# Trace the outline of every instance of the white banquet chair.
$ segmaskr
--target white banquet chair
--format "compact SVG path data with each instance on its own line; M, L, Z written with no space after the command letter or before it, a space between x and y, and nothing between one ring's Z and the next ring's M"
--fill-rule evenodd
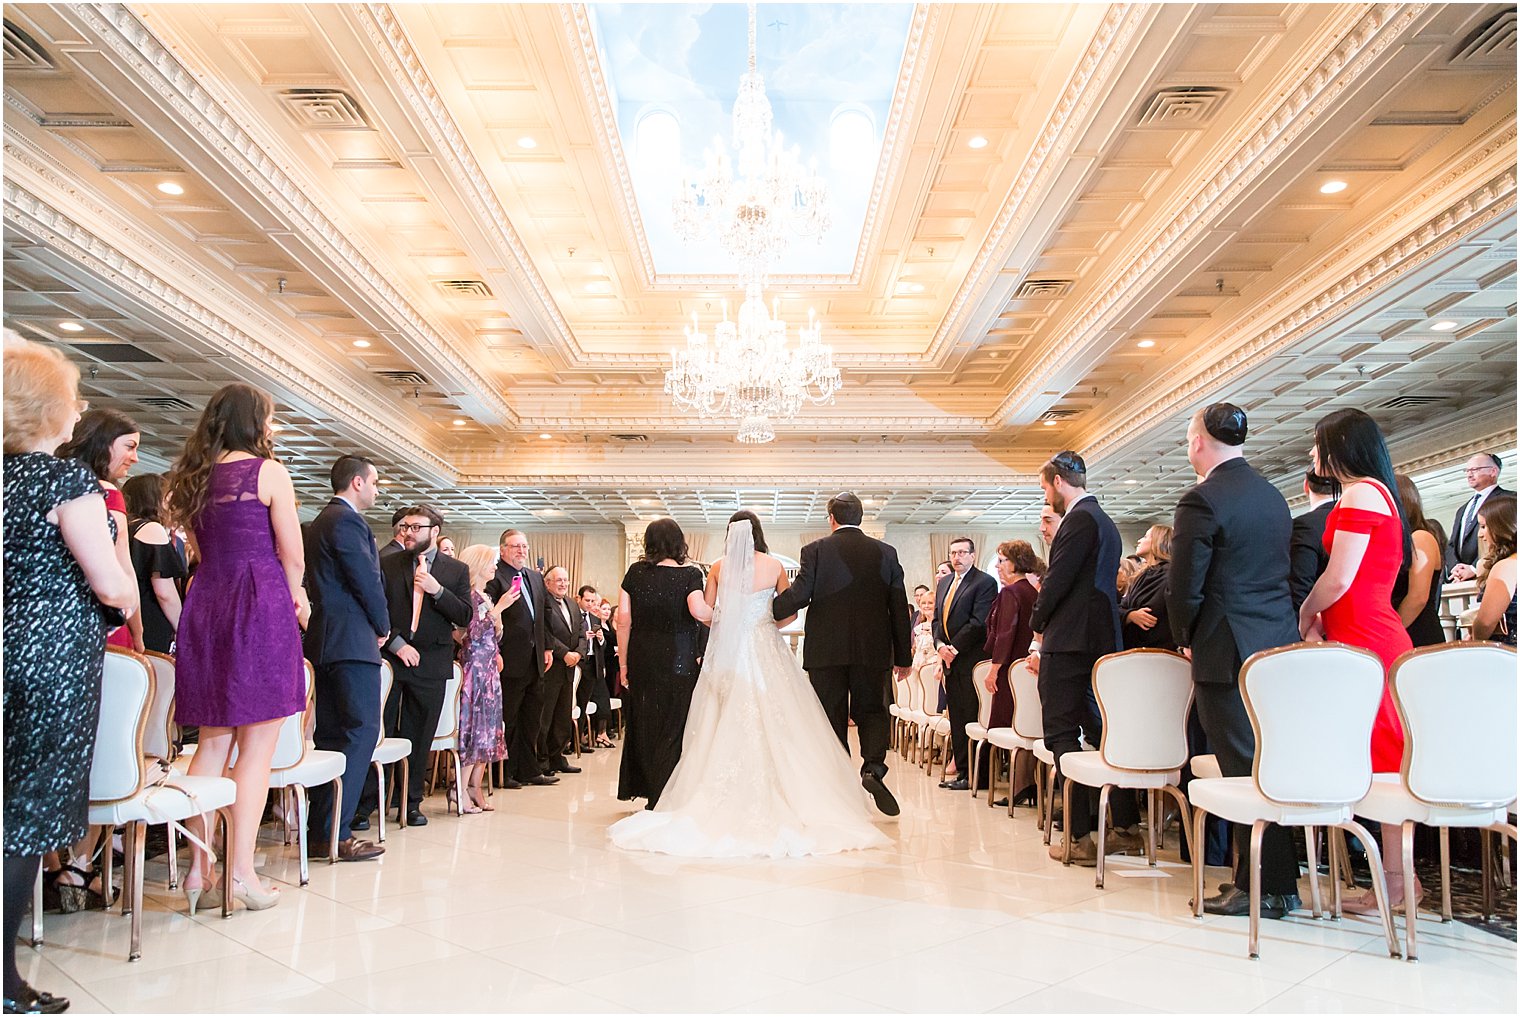
M386 841L387 789L386 766L400 765L400 787L404 789L409 783L410 754L413 748L409 739L386 736L384 728L384 708L394 684L394 671L389 661L382 658L380 674L380 729L377 744L372 755L372 765L376 773L377 801L382 804L378 810L377 824L377 835L380 842ZM405 801L403 796L398 803L396 824L398 829L405 829Z

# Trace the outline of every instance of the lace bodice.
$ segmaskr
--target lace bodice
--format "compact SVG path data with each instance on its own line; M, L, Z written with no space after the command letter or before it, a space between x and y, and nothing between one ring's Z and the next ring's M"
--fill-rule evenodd
M745 596L739 603L735 620L746 629L766 625L774 626L771 605L776 593L772 588L759 591L754 591ZM721 616L728 608L721 600L716 607Z

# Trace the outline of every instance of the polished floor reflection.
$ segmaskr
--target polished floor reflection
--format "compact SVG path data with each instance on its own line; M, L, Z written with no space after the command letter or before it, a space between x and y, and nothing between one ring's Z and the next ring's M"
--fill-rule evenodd
M310 886L298 888L294 851L267 841L262 869L284 883L284 901L270 912L185 917L183 899L167 895L162 864L150 864L143 958L126 963L128 921L117 914L48 915L43 950L20 950L21 973L40 988L73 997L74 1011L241 1012L620 1012L1013 1012L1072 1011L1445 1012L1517 1010L1515 944L1461 924L1422 923L1419 963L1390 960L1376 922L1349 916L1337 924L1302 918L1265 923L1260 961L1245 958L1245 920L1190 918L1188 870L1173 862L1153 871L1129 859L1111 863L1108 890L1094 889L1092 872L1049 862L1030 810L1015 817L936 788L922 773L898 763L890 780L905 805L894 848L814 860L694 863L615 852L605 842L604 829L629 808L615 799L617 752L584 757L585 773L548 788L496 793L495 813L444 818L442 796L429 802L430 826L391 833L381 862L313 867Z

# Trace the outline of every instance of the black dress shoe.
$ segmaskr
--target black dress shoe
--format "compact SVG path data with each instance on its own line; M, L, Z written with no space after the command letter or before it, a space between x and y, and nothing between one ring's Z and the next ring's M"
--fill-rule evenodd
M573 765L567 763L557 767L556 769L558 773L575 774L583 772L582 769Z
M1249 893L1231 885L1231 888L1204 900L1204 909L1206 913L1214 915L1240 917L1249 915ZM1281 919L1302 906L1299 896L1295 894L1264 894L1261 899L1260 913L1262 918Z
M862 785L872 797L876 807L882 814L890 817L899 816L901 809L895 798L879 776L870 772L864 772L862 776Z
M537 786L545 786L557 784L560 778L550 775L540 774L521 782L526 785Z
M54 996L45 992L39 992L26 983L22 983L21 987L14 998L8 997L4 998L4 1014L57 1014L66 1011L70 1006L70 1002L67 998Z
M500 785L503 789L510 790L515 790L523 788L523 783L511 777L507 777L505 781Z
M368 814L356 814L350 824L351 830L366 831L372 827Z
M407 813L406 825L410 827L418 827L428 825L428 818L418 809L413 809Z
M970 790L969 780L965 778L959 778L955 780L943 783L940 786L945 789L955 791L965 791Z

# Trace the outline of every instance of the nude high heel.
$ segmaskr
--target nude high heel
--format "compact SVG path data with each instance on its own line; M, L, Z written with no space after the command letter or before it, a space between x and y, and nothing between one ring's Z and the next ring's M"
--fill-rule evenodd
M250 911L262 911L273 907L280 901L280 894L276 891L272 890L266 894L255 894L241 879L233 878L234 888L232 892L233 900L240 903Z

